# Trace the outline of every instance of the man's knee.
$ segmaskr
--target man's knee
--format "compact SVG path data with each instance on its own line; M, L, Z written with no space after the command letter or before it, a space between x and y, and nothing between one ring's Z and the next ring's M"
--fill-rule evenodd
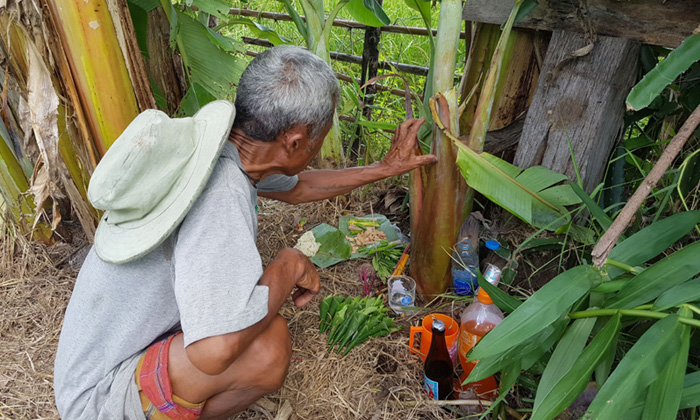
M259 377L261 381L260 386L270 392L274 392L281 388L287 375L291 358L292 349L290 336L286 321L285 319L278 315L272 321L269 327L250 348L256 355L257 364L254 368L260 372Z

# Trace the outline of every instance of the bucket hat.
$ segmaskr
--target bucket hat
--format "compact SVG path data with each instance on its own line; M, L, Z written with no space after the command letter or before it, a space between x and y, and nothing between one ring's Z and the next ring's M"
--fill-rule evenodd
M95 249L99 257L106 262L117 264L133 261L153 250L175 230L205 187L233 124L235 109L231 101L219 100L206 105L191 118L170 118L163 112L156 110L146 110L137 116L107 151L93 173L88 190L88 198L94 207L105 211L95 233Z

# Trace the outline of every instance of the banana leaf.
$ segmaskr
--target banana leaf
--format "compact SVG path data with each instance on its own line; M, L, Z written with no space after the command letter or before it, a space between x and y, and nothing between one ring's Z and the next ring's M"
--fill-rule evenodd
M458 147L457 163L468 185L525 222L537 228L545 228L552 231L569 222L571 218L565 206L581 203L580 199L567 184L555 185L567 179L567 177L542 166L536 166L523 170L507 162L487 153L478 153L465 146L459 141L453 141Z
M336 228L327 224L322 224L312 229L316 242L321 244L318 253L309 259L316 265L321 268L326 268L339 262L347 260L351 256L352 247L345 238L342 232Z
M700 33L690 35L681 45L674 50L664 59L655 66L630 92L626 100L627 108L631 110L638 110L647 107L663 90L667 86L675 80L679 75L690 67L700 56Z
M237 84L246 65L245 60L237 56L231 55L213 43L207 27L184 13L176 12L173 16L177 16L178 30L176 37L177 43L190 77L192 83L200 85L216 98L231 98L234 92L233 86Z

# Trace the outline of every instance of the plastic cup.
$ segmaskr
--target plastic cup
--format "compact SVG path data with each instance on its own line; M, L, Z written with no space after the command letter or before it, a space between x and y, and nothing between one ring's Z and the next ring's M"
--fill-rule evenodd
M410 277L401 275L399 276L393 276L389 278L387 283L389 296L389 305L396 314L402 315L407 307L414 307L416 285L415 281Z

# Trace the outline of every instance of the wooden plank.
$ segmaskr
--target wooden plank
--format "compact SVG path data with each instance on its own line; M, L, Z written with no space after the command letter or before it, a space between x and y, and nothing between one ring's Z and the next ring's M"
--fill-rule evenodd
M535 95L528 111L514 164L524 168L536 165L542 165L567 175L572 180L577 180L569 148L569 139L580 172L585 190L590 192L601 180L612 148L622 131L625 108L624 100L632 85L637 73L639 46L636 42L621 38L599 36L594 48L588 55L572 59L569 53L586 45L583 35L570 32L554 31L549 45Z
M694 0L587 0L587 11L593 29L597 34L627 38L649 44L675 48L700 25L700 2ZM580 0L540 0L535 8L515 26L543 30L563 30L581 32L585 30L586 10L580 8ZM463 13L463 18L472 21L501 24L505 22L514 4L514 0L471 0L466 2Z

